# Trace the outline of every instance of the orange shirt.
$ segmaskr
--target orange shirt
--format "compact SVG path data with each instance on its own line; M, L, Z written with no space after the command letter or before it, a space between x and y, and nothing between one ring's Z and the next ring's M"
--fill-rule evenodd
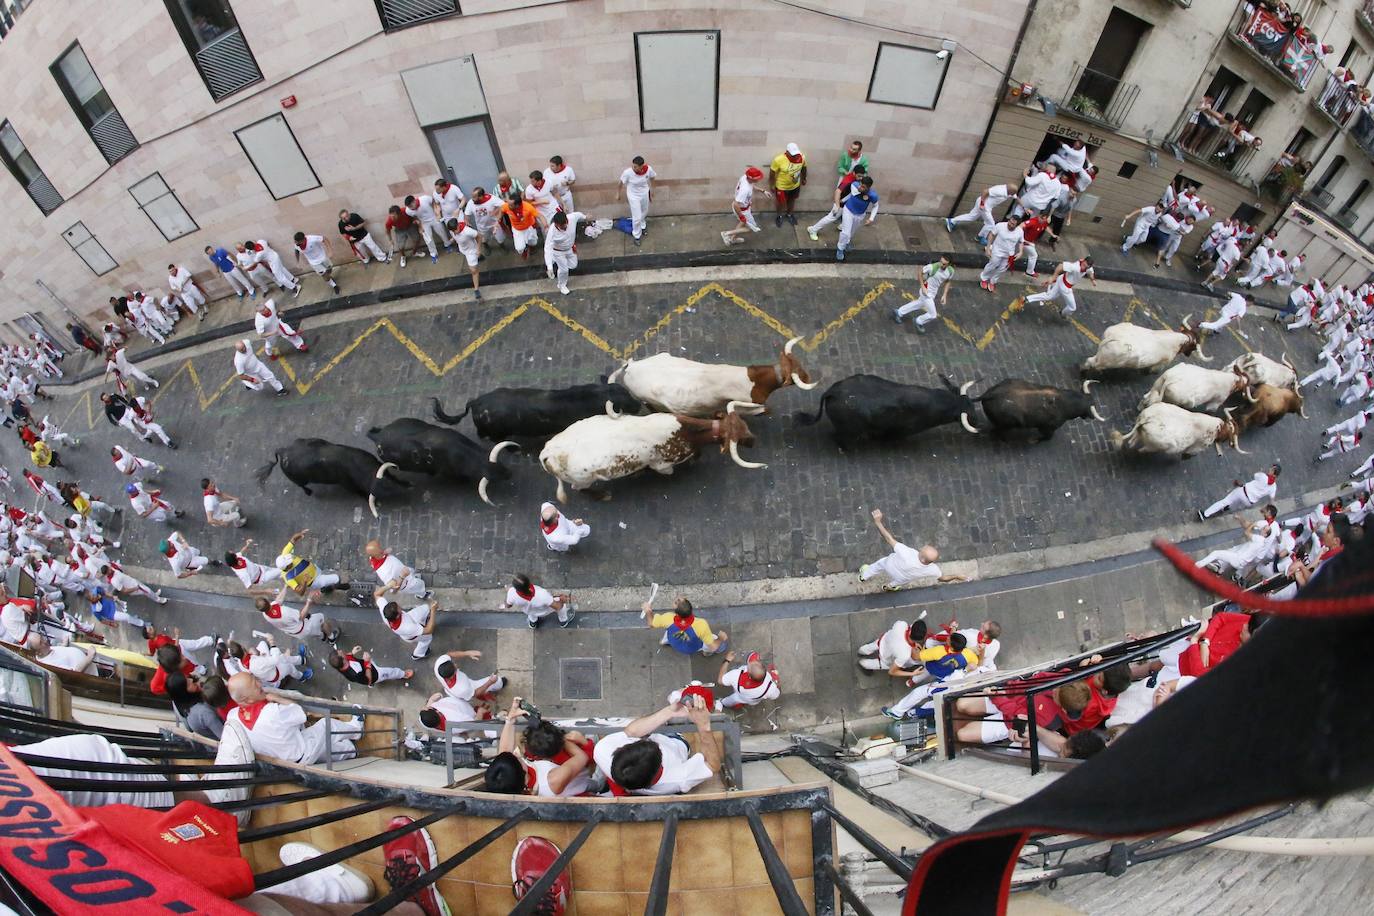
M526 201L522 201L518 210L513 210L509 202L502 205L501 212L507 216L513 228L518 231L526 230L535 224L538 216L538 211L533 205Z

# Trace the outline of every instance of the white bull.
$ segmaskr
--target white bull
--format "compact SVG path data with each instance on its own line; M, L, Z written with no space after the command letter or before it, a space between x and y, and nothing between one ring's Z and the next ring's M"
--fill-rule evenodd
M608 402L608 414L579 420L550 439L540 453L541 466L558 480L557 498L561 502L567 502L566 486L576 490L585 490L598 484L630 475L647 468L664 475L672 475L675 466L693 458L705 444L719 443L742 468L764 468L765 464L744 461L738 454L739 444L752 445L754 439L735 407L759 407L751 403L729 402L724 416L710 420L664 413L637 416L617 415Z
M1298 374L1292 363L1287 360L1286 353L1281 354L1281 362L1276 362L1260 353L1252 352L1238 357L1229 364L1227 368L1244 374L1252 386L1266 384L1298 391Z
M1179 356L1189 355L1196 351L1200 360L1211 361L1202 351L1199 332L1188 324L1190 316L1184 318L1180 331L1153 330L1127 323L1120 323L1108 327L1102 337L1096 353L1081 365L1082 373L1108 370L1132 370L1159 371Z
M695 417L711 417L721 412L730 401L762 405L773 391L791 384L807 391L816 386L793 354L792 349L801 338L793 338L786 343L777 364L739 366L702 363L662 353L642 360L629 361L609 377L608 382L622 384L637 399L662 412Z
M1110 434L1113 445L1121 450L1147 454L1163 454L1190 458L1213 445L1221 455L1220 440L1227 439L1238 454L1247 454L1238 445L1239 424L1231 420L1229 408L1225 420L1204 414L1195 413L1171 404L1157 403L1147 407L1139 413L1135 425L1124 436L1115 430Z
M1250 402L1254 402L1246 376L1238 369L1226 371L1213 370L1187 363L1181 363L1168 368L1156 381L1140 402L1140 409L1162 402L1193 410L1216 411L1234 394L1243 394Z

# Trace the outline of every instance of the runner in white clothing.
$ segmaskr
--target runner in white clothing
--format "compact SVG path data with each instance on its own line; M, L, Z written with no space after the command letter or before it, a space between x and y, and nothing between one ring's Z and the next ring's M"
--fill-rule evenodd
M1219 317L1212 321L1205 321L1200 323L1200 327L1214 333L1245 316L1249 306L1254 304L1254 293L1244 295L1232 292L1226 304L1222 308Z
M902 318L919 309L924 312L914 320L918 333L924 333L924 325L937 319L938 315L935 300L936 295L940 295L940 306L944 307L947 303L950 285L954 274L949 257L943 255L939 261L926 265L920 273L921 289L918 297L905 303L893 311L894 321L900 324Z
M313 636L330 643L336 643L340 635L339 627L322 614L312 614L311 609L318 592L312 592L307 598L303 606L298 609L284 603L288 590L284 585L273 599L262 597L256 598L255 607L269 624L290 636L302 639Z
M296 350L306 353L309 349L301 336L278 315L274 301L268 298L256 313L254 318L257 337L264 341L264 349L271 360L276 360L278 356L276 345L279 337L286 339Z
M966 213L945 220L946 230L952 233L954 226L961 223L978 221L982 224L978 234L980 241L984 240L988 232L995 226L996 222L993 211L1004 203L1012 198L1015 183L994 185L988 188L977 198L972 209Z
M752 652L747 656L745 664L731 669L735 661L735 652L729 651L725 656L716 680L721 685L732 689L733 693L719 701L722 707L754 706L765 700L777 700L780 695L780 685L776 669L772 664L765 666L758 652Z
M737 182L731 206L738 223L735 227L721 233L722 240L726 245L743 244L742 235L751 232L756 233L761 231L756 221L753 209L753 201L757 183L765 177L762 170L754 166L749 166Z
M206 305L206 297L195 282L191 273L186 267L173 264L168 265L170 290L178 296L180 302L193 314L197 314L202 321L207 313L200 308Z
M1234 481L1234 488L1223 497L1204 510L1198 510L1199 520L1206 520L1222 513L1239 511L1276 498L1277 489L1276 484L1282 467L1276 462L1266 471L1256 472L1250 480L1243 482L1239 480Z
M628 201L632 226L632 235L636 246L640 245L642 236L647 228L647 219L652 193L652 182L658 175L646 162L642 156L634 156L631 167L625 169L620 176L617 191L617 201L623 192Z
M548 169L544 171L544 178L549 183L551 191L558 200L559 204L564 211L571 213L574 209L573 197L571 189L576 180L576 176L572 168L565 163L561 156L555 155L550 157Z
M529 628L533 629L537 627L545 616L556 612L561 627L567 627L572 621L575 613L571 600L571 595L564 594L556 596L547 590L532 583L528 576L522 574L515 577L501 609L517 609L526 615Z
M481 234L460 217L446 220L445 227L460 253L465 258L473 285L474 299L481 300L479 263L482 259L481 248Z
M365 555L380 583L383 593L407 594L421 599L431 597L424 580L389 551L376 539L369 541L365 546Z
M154 477L164 469L160 465L139 457L117 445L111 447L111 456L118 471L134 480L149 479Z
M341 290L332 276L333 265L331 260L332 244L328 238L320 235L309 235L299 231L294 234L294 247L297 264L303 252L310 267L329 284L333 294L338 294Z
M1148 236L1150 231L1159 221L1164 209L1163 202L1161 201L1154 205L1142 207L1126 215L1120 224L1123 229L1127 221L1134 218L1135 222L1131 232L1123 242L1121 250L1123 254L1128 253L1130 249L1144 242Z
M553 189L540 170L535 170L529 173L529 183L525 185L523 193L524 198L535 206L546 223L551 222L554 216L561 208Z
M255 241L251 240L244 243L247 249L260 265L265 265L270 272L274 281L282 291L289 292L294 296L299 296L301 289L301 284L290 270L286 268L280 256L264 238Z
M545 238L545 264L550 279L555 281L557 288L561 294L566 295L570 293L567 283L569 272L578 266L578 259L576 249L576 236L579 223L587 218L580 212L567 213L559 209L555 209L548 227ZM527 196L531 186L526 185Z
M246 243L236 243L234 250L234 257L243 274L247 276L256 289L264 293L268 292L272 273L266 261L258 258L255 251L251 250Z
M289 394L267 365L258 358L249 340L243 338L235 346L235 352L233 363L236 376L248 390L260 391L267 387L271 387L279 397Z
M156 545L159 552L166 558L175 577L181 579L192 577L211 564L210 560L189 544L180 532L173 531Z
M500 691L507 683L506 679L495 673L479 681L468 676L457 665L457 661L461 659L480 660L482 652L474 650L456 650L442 654L435 660L434 671L444 694L467 703Z
M503 246L507 238L505 230L500 219L503 201L497 196L489 194L483 187L475 187L464 209L464 215L467 223L475 229L481 237L484 245L490 242Z
M988 261L980 275L980 287L990 293L995 291L997 282L1007 271L1012 263L1021 256L1024 246L1024 237L1018 216L1009 215L1005 221L996 225L988 234L989 238L985 251Z
M964 577L955 575L943 575L937 563L939 552L933 545L927 544L916 550L896 540L883 523L884 516L880 509L875 509L870 513L881 536L892 549L890 554L872 563L861 566L859 573L860 581L865 581L881 573L890 580L882 587L886 590L896 590L901 586L917 580L935 580L940 582L963 581Z
M271 589L263 589L258 587L282 580L282 571L273 566L264 566L253 561L244 553L254 542L250 537L236 551L226 552L224 563L235 575L250 594L273 595Z
M1236 239L1224 236L1217 247L1215 264L1211 273L1201 285L1208 290L1212 290L1216 282L1225 278L1241 258L1241 252Z
M569 519L561 513L552 502L543 502L540 511L540 528L548 549L558 552L567 552L591 533L590 526L584 523L583 519Z
M440 220L445 223L452 219L456 219L462 216L466 201L460 186L443 178L438 178L435 183L435 191L434 198L439 207Z
M1078 261L1064 261L1058 265L1044 292L1025 297L1025 303L1048 303L1058 300L1064 303L1060 314L1067 317L1076 311L1076 301L1073 287L1085 276L1096 286L1092 257L1086 257Z
M403 611L397 603L384 597L384 589L380 587L374 590L374 599L386 626L403 641L415 645L410 658L419 660L428 654L437 622L439 609L436 603L420 604Z
M147 385L155 387L161 387L156 379L145 373L129 361L126 347L120 346L109 351L106 369L106 379L112 371L122 376L133 378Z
M430 195L411 196L404 198L404 213L418 221L420 233L429 251L432 262L437 263L437 250L433 235L437 235L447 249L451 244L446 231L439 218L440 206Z

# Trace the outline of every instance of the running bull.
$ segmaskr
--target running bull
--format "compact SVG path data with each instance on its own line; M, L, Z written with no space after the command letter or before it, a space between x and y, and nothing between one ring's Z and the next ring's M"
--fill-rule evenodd
M731 402L763 404L771 393L790 384L806 391L817 387L792 352L800 336L786 342L777 364L738 366L701 363L661 353L645 359L628 361L610 376L609 381L622 383L633 397L665 413L707 418L716 416Z
M1304 401L1303 396L1295 390L1268 384L1260 384L1255 387L1255 396L1239 415L1238 420L1243 430L1258 426L1271 427L1288 414L1295 413L1304 419L1308 418L1303 407Z
M1286 359L1286 350L1281 356L1280 362L1276 362L1260 353L1253 352L1244 354L1231 362L1226 368L1243 373L1252 385L1266 384L1279 388L1287 388L1296 392L1298 388L1298 375L1296 369L1291 362Z
M1129 323L1120 323L1108 327L1102 336L1096 353L1082 364L1080 373L1099 372L1106 370L1141 370L1149 372L1161 370L1176 358L1196 353L1203 361L1212 361L1202 350L1200 331L1190 326L1191 315L1184 318L1179 331L1146 329Z
M974 400L981 403L984 413L999 434L1032 430L1038 432L1041 441L1050 439L1061 425L1072 419L1091 419L1101 422L1105 419L1097 410L1089 394L1089 387L1098 383L1090 379L1083 382L1081 391L1071 390L1036 384L1022 379L1007 379L998 383ZM969 421L966 413L959 418L967 431L980 432Z
M762 409L762 405L733 401L728 403L724 414L714 420L662 413L639 416L621 416L609 404L606 415L580 420L550 439L540 454L540 462L544 469L558 480L557 498L561 502L567 502L566 486L576 490L585 490L603 482L625 477L647 468L664 475L671 475L675 466L693 458L706 444L719 443L722 451L728 450L733 461L744 468L764 468L765 464L744 461L738 454L739 445L752 446L754 439L736 408Z
M897 440L945 424L962 422L966 429L976 432L967 418L976 410L975 402L965 394L974 382L968 382L958 389L943 375L944 389L898 383L870 374L857 374L833 383L821 398L820 408L815 415L795 414L794 423L800 426L815 425L828 411L837 441L843 446L862 439Z
M504 449L519 446L513 441L502 441L489 450L458 431L437 426L418 419L402 418L381 427L372 427L367 433L381 459L403 471L420 473L455 481L478 480L478 496L489 506L495 506L487 494L489 480L505 481L510 478L510 470L499 462L499 455Z
M1227 407L1225 419L1193 412L1171 404L1159 403L1147 407L1139 413L1135 425L1124 435L1114 430L1111 435L1113 445L1122 450L1146 454L1162 454L1190 458L1213 445L1221 455L1220 441L1228 440L1237 454L1248 454L1238 446L1238 436L1241 429L1240 424L1231 418L1231 409Z
M283 475L296 484L308 495L313 495L310 484L327 484L340 486L366 498L373 516L377 517L376 500L397 497L413 485L395 476L396 464L385 463L362 449L335 444L318 438L295 439L289 446L275 450L272 461L256 470L255 475L259 485L264 485L274 468L280 465Z
M456 425L470 413L479 437L490 441L547 439L578 421L604 412L604 405L609 401L621 413L638 413L642 406L621 384L596 383L578 385L563 389L498 388L469 400L463 412L456 416L445 413L438 398L432 399L435 418L444 424Z
M1192 410L1215 411L1234 395L1239 394L1252 404L1254 400L1250 382L1244 372L1232 365L1228 370L1213 370L1191 364L1183 363L1170 367L1156 381L1140 402L1140 409L1162 402Z

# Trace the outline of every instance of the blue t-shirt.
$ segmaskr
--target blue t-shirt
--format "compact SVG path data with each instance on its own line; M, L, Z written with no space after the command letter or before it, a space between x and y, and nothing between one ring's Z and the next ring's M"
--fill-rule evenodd
M681 628L675 625L670 625L666 631L666 636L669 646L682 653L689 654L700 651L704 646L704 642L692 627Z
M107 621L114 621L117 610L117 604L111 597L107 596L102 588L97 587L95 591L98 599L92 603L92 613L99 619Z
M966 658L962 652L948 654L939 659L926 662L924 666L926 672L942 682L957 670L965 669L968 663Z
M863 215L870 206L876 204L879 199L877 193L870 190L866 196L859 193L851 193L841 204L854 215Z
M235 262L225 248L217 248L208 256L211 261L218 266L221 271L227 273L232 271L237 267Z

